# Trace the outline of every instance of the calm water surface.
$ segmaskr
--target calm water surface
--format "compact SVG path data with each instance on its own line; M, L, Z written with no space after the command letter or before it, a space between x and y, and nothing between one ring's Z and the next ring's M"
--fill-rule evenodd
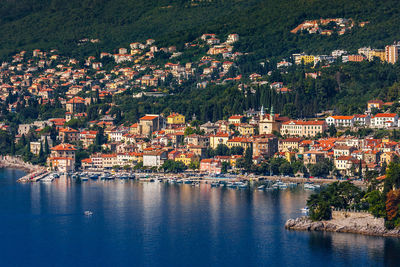
M298 209L304 207L309 193L300 189L269 192L215 188L205 185L196 188L188 185L166 185L158 183L142 183L131 181L90 181L79 184L60 179L50 184L17 184L16 179L24 174L20 171L0 169L0 266L275 266L400 266L400 243L399 239L371 237L349 234L317 233L286 231L283 226L286 219L302 215ZM82 215L85 210L93 211L93 216L89 217Z

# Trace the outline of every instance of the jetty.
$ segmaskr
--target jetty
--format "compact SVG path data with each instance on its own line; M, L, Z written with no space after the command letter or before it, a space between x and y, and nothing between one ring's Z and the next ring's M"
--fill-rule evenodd
M39 172L30 173L18 179L17 181L22 183L31 182L37 182L44 178L45 177L50 173L46 171L37 171Z

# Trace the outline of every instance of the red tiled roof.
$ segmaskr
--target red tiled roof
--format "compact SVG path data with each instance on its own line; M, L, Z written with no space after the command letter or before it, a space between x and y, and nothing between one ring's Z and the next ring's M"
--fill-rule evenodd
M374 116L375 117L389 118L393 118L397 116L397 114L395 113L379 113Z
M147 115L139 119L142 120L153 120L157 118L159 116L155 115Z
M282 124L288 125L286 124L306 125L321 125L325 124L325 121L311 121L295 120L289 120L291 121L287 121Z
M73 145L65 143L63 144L61 144L56 146L52 148L51 149L51 150L56 151L75 151L76 149Z
M332 116L332 118L334 118L336 120L350 120L354 118L354 116Z

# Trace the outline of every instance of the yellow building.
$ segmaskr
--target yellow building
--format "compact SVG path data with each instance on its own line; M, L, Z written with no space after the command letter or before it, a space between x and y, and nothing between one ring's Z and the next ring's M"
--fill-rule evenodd
M235 137L235 138L228 140L227 145L230 149L233 147L238 146L242 147L245 151L248 148L252 148L252 143L250 139L242 137Z
M375 49L371 51L368 55L368 60L371 61L375 58L373 57L378 57L383 63L386 59L386 54L385 50L381 50Z
M241 123L243 118L245 117L241 115L234 115L228 118L229 125L230 124L239 124Z
M304 55L302 56L301 57L301 61L305 62L303 63L306 64L310 64L312 63L313 65L315 57L312 55Z
M167 118L167 124L185 124L185 116L182 115L178 113L174 113L170 114Z
M241 159L242 157L242 155L232 155L230 159L230 163L229 161L231 167L235 168L237 164L238 159Z
M241 135L254 135L254 126L253 126L249 124L241 124L238 126L238 130Z
M194 154L195 153L181 153L177 158L176 156L175 161L179 161L182 162L187 166L189 166L196 158Z
M229 134L227 133L223 133L219 132L214 135L211 135L209 136L210 140L210 146L212 149L216 149L218 145L222 144L223 145L227 145L227 143L229 139Z

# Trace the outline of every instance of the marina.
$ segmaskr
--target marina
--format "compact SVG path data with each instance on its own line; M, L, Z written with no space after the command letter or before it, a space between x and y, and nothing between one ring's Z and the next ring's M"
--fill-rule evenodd
M105 171L106 172L81 172L63 173L42 171L42 172L31 173L19 179L18 182L34 182L51 183L57 179L65 179L77 182L121 181L134 180L143 183L155 183L153 182L175 185L190 185L193 187L200 187L201 184L208 184L211 188L225 187L231 189L250 189L259 191L282 190L297 188L300 184L304 190L319 190L322 185L312 182L307 182L303 183L299 182L284 182L278 178L278 180L265 178L259 179L261 178L254 179L254 177L246 178L239 176L221 176L217 177L213 176L203 176L167 174L136 173L130 172L117 172L117 173Z

